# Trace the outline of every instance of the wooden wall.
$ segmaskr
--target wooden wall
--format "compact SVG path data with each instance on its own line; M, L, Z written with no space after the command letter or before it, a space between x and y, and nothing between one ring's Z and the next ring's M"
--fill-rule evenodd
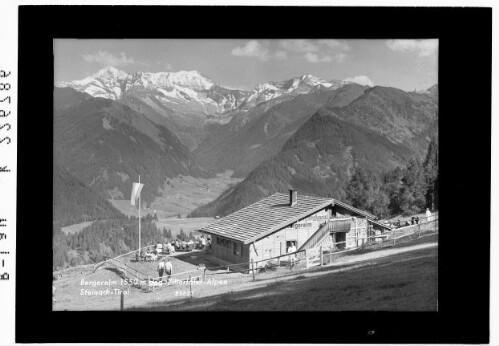
M330 218L331 212L329 208L325 208L312 215L289 226L259 240L249 246L249 254L250 260L258 261L286 254L287 252L287 241L294 241L297 249L307 241L321 226L325 222ZM261 263L259 266L265 264Z
M212 243L212 255L219 258L232 263L239 263L248 262L249 260L248 246L243 245L241 241L237 243L241 245L241 256L233 255L234 241L227 238L221 237L217 235L211 235ZM218 239L226 239L229 243L229 247L225 247L218 244Z

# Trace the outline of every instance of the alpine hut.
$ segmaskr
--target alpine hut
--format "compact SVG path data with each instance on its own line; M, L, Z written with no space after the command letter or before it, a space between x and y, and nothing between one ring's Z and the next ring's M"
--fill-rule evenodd
M204 227L199 231L211 235L212 255L216 257L231 263L248 263L252 260L259 263L263 260L286 254L288 249L293 245L299 250L316 248L322 245L329 246L334 242L339 250L357 247L373 239L367 236L378 235L391 228L376 221L374 215L351 206L333 198L329 198L298 195L297 190L290 190L289 194L277 193L272 195L218 220Z

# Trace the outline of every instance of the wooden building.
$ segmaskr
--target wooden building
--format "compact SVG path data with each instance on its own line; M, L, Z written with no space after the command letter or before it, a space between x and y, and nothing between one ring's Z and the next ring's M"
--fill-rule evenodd
M294 244L298 250L315 248L321 245L328 246L332 243L340 243L335 246L341 250L359 246L368 241L368 235L379 234L390 228L376 221L375 216L332 198L315 197L298 195L297 190L290 190L289 195L277 193L203 227L200 231L210 235L212 240L212 254L216 257L232 263L246 263L252 260L256 262L286 254L289 247Z

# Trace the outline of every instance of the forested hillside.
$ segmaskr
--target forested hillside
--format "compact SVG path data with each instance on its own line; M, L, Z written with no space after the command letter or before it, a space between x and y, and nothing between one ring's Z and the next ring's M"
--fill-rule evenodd
M291 187L297 189L302 193L343 199L347 198L346 188L358 167L373 173L378 179L382 179L383 175L397 167L404 167L412 157L420 162L424 159L431 138L436 137L438 126L438 99L435 93L408 93L398 89L383 87L375 87L366 90L359 96L343 107L325 107L320 110L299 128L293 136L284 144L280 153L260 165L254 170L240 183L226 192L214 201L198 208L192 212L190 216L206 216L227 215L276 192L284 192ZM438 90L436 85L432 90Z
M290 187L298 189L300 193L313 195L334 197L340 199L345 197L344 189L356 167L365 167L373 170L380 174L384 171L402 164L414 153L407 148L393 143L373 132L331 116L328 111L319 111L287 141L280 153L273 158L264 162L249 174L247 178L214 201L193 211L190 216L201 216L226 215L276 192L286 192Z
M93 98L68 88L64 89L56 88L54 98L54 161L62 168L68 171L84 184L100 194L103 198L129 199L132 183L138 181L138 175L145 185L142 194L143 202L150 203L158 193L158 188L162 186L167 178L180 174L198 176L205 174L191 159L188 149L182 145L176 136L165 128L154 124L142 115L136 113L129 108L114 101L100 98Z
M54 227L53 248L53 263L54 269L61 269L65 267L97 262L123 254L138 248L138 218L120 218L97 221L88 227L77 233L71 234L64 234L59 227ZM155 243L163 240L164 234L157 229L151 216L142 218L141 227L141 246Z
M430 139L434 136L438 128L438 98L436 94L407 92L394 88L376 86L365 91L363 95L352 102L346 107L328 109L333 116L371 130L376 133L385 137L394 143L401 144L417 152L421 158L424 154Z
M77 223L94 220L118 218L125 217L104 198L63 169L56 165L53 166L53 221L54 227L61 227Z

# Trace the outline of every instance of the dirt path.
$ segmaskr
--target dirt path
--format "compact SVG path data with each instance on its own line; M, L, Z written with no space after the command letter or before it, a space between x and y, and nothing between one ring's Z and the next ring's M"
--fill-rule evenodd
M393 248L374 251L368 253L338 258L331 266L341 266L348 263L354 263L372 260L375 259L399 254L428 248L438 247L438 243L428 243L426 244L420 244L411 246L407 246L399 248Z

